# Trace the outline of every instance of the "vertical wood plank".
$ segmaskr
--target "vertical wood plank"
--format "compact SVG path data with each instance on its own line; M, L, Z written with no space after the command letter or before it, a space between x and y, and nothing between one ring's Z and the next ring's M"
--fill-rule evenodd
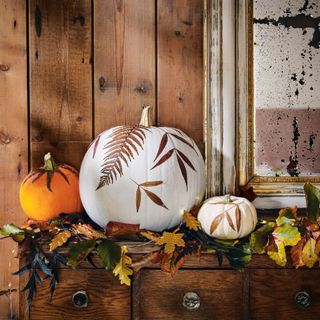
M1 113L0 122L0 225L7 223L21 223L25 218L20 209L18 191L19 193L19 185L23 177L28 172L28 136L27 113L27 66L26 43L26 2L22 0L0 0L0 12L2 12L0 23L0 106ZM15 243L10 239L0 240L0 290L8 289L9 282L15 288L19 290L19 280L17 276L13 276L12 272L18 270L18 260L14 258L17 249ZM9 298L5 296L0 296L0 319L10 319L10 303ZM14 319L18 319L18 293L13 293L12 298Z
M155 113L155 2L150 0L95 0L94 5L94 68L95 130L96 134L115 125L124 124L135 124L139 121L142 105L152 105Z
M79 166L80 162L88 144L92 138L92 97L91 47L91 0L71 1L59 0L55 1L35 0L30 0L30 106L31 128L31 163L33 167L40 165L44 154L50 150L57 160Z
M158 48L157 52L158 78L158 121L160 125L173 126L181 129L196 141L202 152L204 151L203 130L203 0L159 0L157 3L157 14L158 18L157 33L157 38Z

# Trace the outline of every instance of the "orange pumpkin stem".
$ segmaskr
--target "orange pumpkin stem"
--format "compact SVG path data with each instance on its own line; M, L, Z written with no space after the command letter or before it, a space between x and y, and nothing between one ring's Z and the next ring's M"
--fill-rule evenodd
M52 156L51 155L50 151L49 153L47 153L44 157L44 164L43 169L46 171L55 171L57 168L57 166Z

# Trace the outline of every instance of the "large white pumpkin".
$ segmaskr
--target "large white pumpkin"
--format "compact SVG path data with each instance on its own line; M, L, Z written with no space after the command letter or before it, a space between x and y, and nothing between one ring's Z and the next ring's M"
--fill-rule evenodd
M198 215L198 219L203 230L209 235L215 238L225 240L231 240L244 237L251 233L255 228L257 223L257 214L255 208L251 202L244 198L226 195L228 196L217 197L213 197L206 200L200 209Z
M200 203L204 195L205 189L205 177L204 162L201 154L194 141L181 131L175 128L146 126L140 124L136 126L119 126L108 130L100 134L87 150L80 169L80 193L82 202L86 211L92 220L104 228L109 221L133 224L140 224L140 228L159 231L175 226L181 222L183 211L188 210L194 205ZM143 119L148 119L148 106L143 113ZM143 120L142 124L147 122Z

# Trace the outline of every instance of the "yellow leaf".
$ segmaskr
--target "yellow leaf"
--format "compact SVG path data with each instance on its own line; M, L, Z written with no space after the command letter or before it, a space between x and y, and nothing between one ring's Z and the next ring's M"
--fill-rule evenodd
M268 249L267 253L272 260L273 260L279 265L284 267L285 266L287 261L286 257L286 253L284 243L281 241L275 240L275 241L271 248Z
M105 239L107 238L105 234L102 232L96 230L91 226L87 224L83 224L80 223L76 224L71 225L76 233L86 237L86 238L91 239Z
M59 247L66 243L69 238L71 237L71 233L69 230L65 230L58 233L51 241L49 245L50 252L51 251L52 251L58 247Z
M160 235L154 232L149 231L145 230L141 231L138 233L145 238L151 241L156 242L160 237Z
M302 251L302 259L304 263L307 267L312 268L315 263L317 262L318 258L318 257L315 251L316 241L312 238L311 238L307 241L306 241L305 245Z
M185 211L183 215L183 219L186 224L186 225L189 229L197 231L199 228L199 221L190 213L186 211Z
M121 284L125 284L130 287L131 281L131 280L129 276L133 274L133 270L127 266L132 264L132 259L128 256L125 254L129 251L128 250L126 246L122 246L121 249L121 255L119 263L114 267L113 273L115 276L119 276L119 279Z
M174 252L176 246L184 247L185 245L185 243L183 239L182 238L184 234L180 233L178 233L164 232L161 238L156 241L156 244L159 245L165 245L164 250L165 253L170 254Z

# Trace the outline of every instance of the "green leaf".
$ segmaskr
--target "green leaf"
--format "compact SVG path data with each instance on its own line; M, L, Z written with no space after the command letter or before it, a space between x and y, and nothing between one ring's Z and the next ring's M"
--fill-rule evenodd
M278 218L277 217L276 222L277 226L281 226L286 223L292 225L293 225L296 223L297 217L297 208L286 208L281 210L280 210Z
M70 252L69 250L68 265L73 269L75 269L80 262L84 260L89 253L95 248L96 242L95 240L87 240L80 242L71 247Z
M113 242L109 240L104 240L98 245L97 250L98 254L102 261L106 269L111 270L113 269L120 260L121 254L121 249L118 245Z
M273 244L268 249L267 253L271 259L275 261L276 263L277 264L284 267L285 266L287 261L286 257L286 253L284 243L281 241L275 240Z
M224 253L230 264L233 268L239 271L243 271L244 267L250 262L252 257L251 255L251 251L248 243L244 243L246 244L240 244L233 246L235 247L230 247L228 251Z
M320 195L320 190L310 183L308 181L304 186L305 195L306 199L307 211L307 215L310 220L315 221L316 221L319 213Z
M287 223L285 223L280 226L275 228L274 232L272 234L274 237L282 242L284 246L294 246L298 243L301 238L301 235L297 227L291 225Z
M25 231L22 229L18 227L13 224L6 224L1 228L0 229L0 234L6 237L9 236L11 236L13 240L17 242L21 242L24 240L25 236Z
M251 251L254 253L261 254L265 253L265 248L268 242L268 236L271 234L274 229L275 225L276 224L272 222L268 222L257 230L251 234L249 242Z

